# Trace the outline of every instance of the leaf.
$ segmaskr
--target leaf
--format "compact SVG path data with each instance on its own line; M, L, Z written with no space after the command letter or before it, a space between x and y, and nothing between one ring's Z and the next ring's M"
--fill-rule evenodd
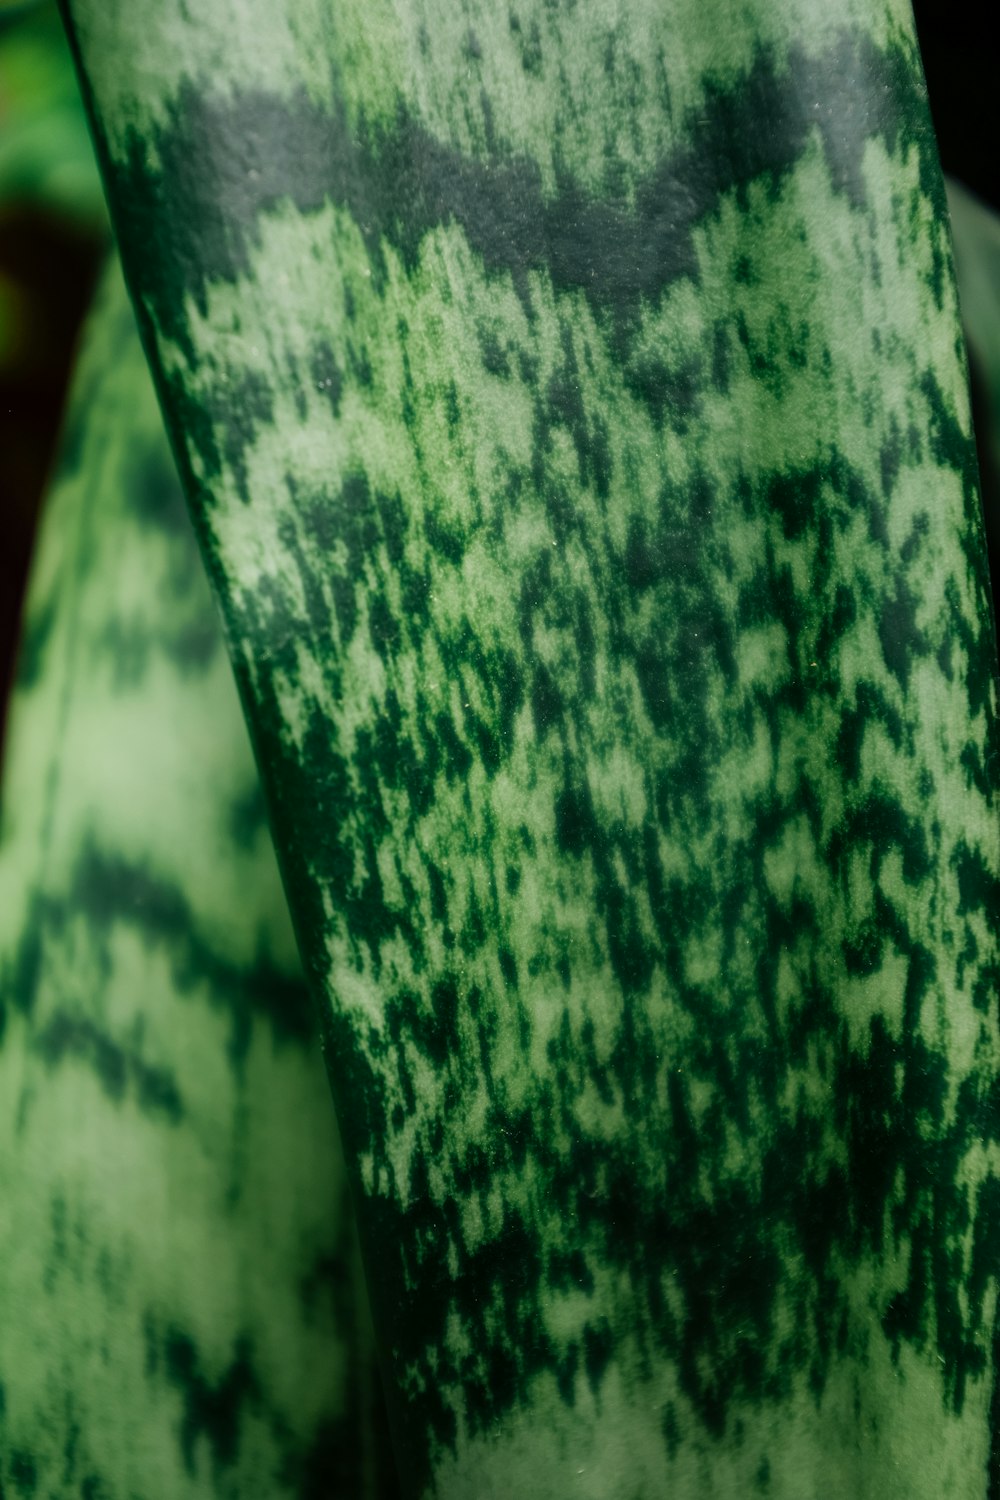
M908 6L851 4L517 6L217 0L197 8L65 0L124 263L227 631L306 969L326 1018L326 1055L354 1186L402 1473L412 1493L450 1497L727 1495L986 1496L1000 1481L989 1469L995 1355L997 982L996 660L944 196Z
M108 275L86 340L34 570L5 770L0 879L0 1486L7 1495L71 1493L101 1500L135 1496L383 1496L390 1493L368 1316L334 1121L241 713L118 269Z
M989 539L994 577L1000 561L1000 217L953 178L947 181L948 202L955 242L956 264L963 322L973 373L980 376L984 396L979 431L987 535Z

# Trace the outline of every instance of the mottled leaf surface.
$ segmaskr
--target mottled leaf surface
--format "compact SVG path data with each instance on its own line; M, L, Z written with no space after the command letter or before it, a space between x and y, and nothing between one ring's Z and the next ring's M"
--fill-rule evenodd
M106 283L84 351L34 570L11 718L0 836L0 1490L6 1497L81 1497L85 1500L348 1500L392 1494L367 1307L334 1117L235 687L118 270Z
M208 563L221 598L305 962L327 1016L327 1058L353 1178L406 1480L414 1493L483 1497L985 1496L1000 1489L988 1466L998 1237L996 683L980 510L943 192L908 5L836 3L350 3L162 0L141 6L66 0L126 268Z

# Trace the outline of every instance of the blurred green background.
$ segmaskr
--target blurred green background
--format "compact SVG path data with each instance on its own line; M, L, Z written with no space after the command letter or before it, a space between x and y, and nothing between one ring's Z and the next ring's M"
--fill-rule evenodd
M76 82L55 3L0 3L0 704L6 702L22 590L38 506L52 459L77 332L109 241L104 206Z
M54 0L0 0L0 734L17 634L17 619L38 507L52 459L75 342L109 239L102 195L91 153L84 114ZM1000 94L990 9L975 0L919 0L915 10L943 166L953 179L952 202L994 580L1000 579L1000 216Z

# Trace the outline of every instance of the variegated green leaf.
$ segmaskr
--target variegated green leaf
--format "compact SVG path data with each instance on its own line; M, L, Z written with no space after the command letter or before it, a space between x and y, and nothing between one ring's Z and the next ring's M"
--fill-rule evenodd
M108 1499L353 1500L392 1492L367 1309L334 1118L230 670L123 288L116 270L104 288L82 359L34 571L5 765L0 863L0 1494Z
M494 1497L986 1497L1000 1481L989 1469L998 1238L996 680L977 482L944 197L906 3L611 3L262 0L65 0L126 267L212 578L219 589L304 959L327 1020L327 1058L353 1179L405 1480L415 1495Z

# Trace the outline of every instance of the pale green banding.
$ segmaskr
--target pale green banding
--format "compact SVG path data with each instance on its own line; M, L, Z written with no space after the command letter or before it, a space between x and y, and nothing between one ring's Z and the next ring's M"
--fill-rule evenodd
M7 1495L304 1500L388 1496L395 1488L380 1416L372 1337L339 1143L242 718L118 268L108 276L87 336L33 571L4 771L0 873L0 1490Z

